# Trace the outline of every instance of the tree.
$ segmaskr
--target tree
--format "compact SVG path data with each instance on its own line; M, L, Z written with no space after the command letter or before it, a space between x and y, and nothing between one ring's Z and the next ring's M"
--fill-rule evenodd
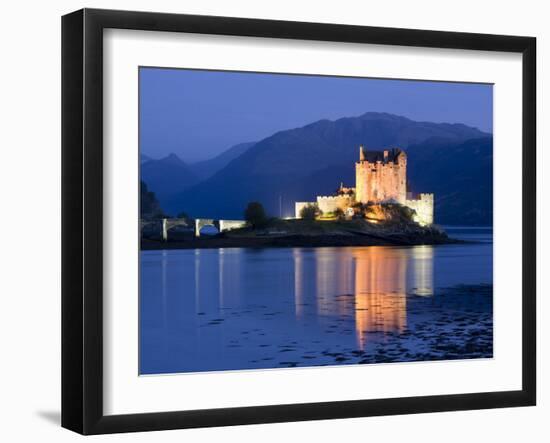
M405 206L398 203L389 203L391 204L386 204L384 208L386 212L387 216L391 221L401 223L408 223L413 221L416 214L415 210Z
M179 213L178 213L176 217L176 218L180 219L184 219L188 224L190 224L194 223L194 219L187 214L187 213L183 211Z
M260 228L266 226L268 221L265 211L262 204L258 202L250 202L245 209L244 214L245 219L248 224L255 228Z
M140 217L147 220L164 218L165 216L156 197L154 192L148 190L146 183L140 180Z
M300 217L303 219L309 220L313 220L318 216L320 212L317 206L318 205L309 204L305 206L300 210Z
M344 219L345 215L344 211L340 208L336 208L334 212L334 215L336 219L340 220Z

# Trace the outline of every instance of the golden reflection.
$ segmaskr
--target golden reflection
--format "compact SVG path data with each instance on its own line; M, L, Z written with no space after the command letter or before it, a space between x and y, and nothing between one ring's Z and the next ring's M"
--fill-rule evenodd
M407 327L407 291L415 295L428 296L433 295L433 247L423 246L411 248L371 247L300 249L293 250L294 266L294 297L296 318L304 318L306 313L315 314L320 321L331 323L335 317L354 322L357 345L363 350L366 346L369 333L384 332L402 333Z
M363 349L366 344L368 333L373 332L402 332L406 327L407 322L406 311L406 275L408 258L406 250L380 247L369 247L354 250L353 254L355 262L355 321L358 346Z

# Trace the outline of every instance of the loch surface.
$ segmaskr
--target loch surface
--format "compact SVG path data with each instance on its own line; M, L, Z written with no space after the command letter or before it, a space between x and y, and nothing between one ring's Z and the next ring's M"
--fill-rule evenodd
M363 247L283 248L248 249L242 248L141 251L140 267L140 374L149 374L296 367L309 366L481 358L491 358L493 350L492 230L488 228L448 228L450 237L470 240L471 243L430 246L396 247L379 246Z

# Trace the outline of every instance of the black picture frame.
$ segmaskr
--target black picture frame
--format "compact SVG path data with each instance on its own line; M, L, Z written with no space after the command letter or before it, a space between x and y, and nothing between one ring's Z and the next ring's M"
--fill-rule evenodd
M342 418L536 405L536 38L525 37L401 29L173 14L83 9L64 16L62 20L62 426L82 434L94 434ZM122 415L103 415L103 301L102 297L103 235L103 149L102 145L103 131L103 30L108 28L324 41L507 52L522 54L523 74L522 122L523 240L522 270L517 277L522 279L522 390L493 392L299 404L291 404Z

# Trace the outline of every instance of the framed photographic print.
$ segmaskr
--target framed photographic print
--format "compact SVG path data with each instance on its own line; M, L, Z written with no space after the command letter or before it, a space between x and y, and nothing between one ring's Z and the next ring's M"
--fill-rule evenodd
M62 426L83 434L92 434L535 405L536 397L536 329L535 38L250 19L84 9L62 17L63 217L62 376Z

